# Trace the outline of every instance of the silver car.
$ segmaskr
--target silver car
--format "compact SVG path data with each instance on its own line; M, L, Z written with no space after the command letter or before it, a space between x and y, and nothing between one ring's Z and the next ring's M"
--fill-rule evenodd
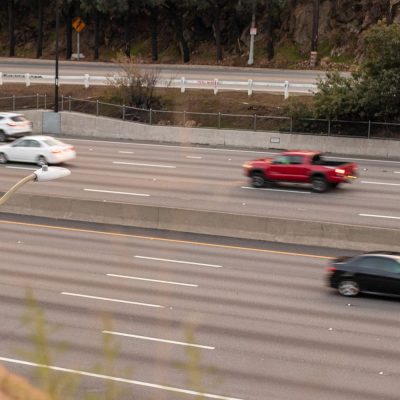
M8 140L22 137L31 134L33 126L32 122L25 118L22 114L6 112L2 112L0 115L0 142L4 142Z

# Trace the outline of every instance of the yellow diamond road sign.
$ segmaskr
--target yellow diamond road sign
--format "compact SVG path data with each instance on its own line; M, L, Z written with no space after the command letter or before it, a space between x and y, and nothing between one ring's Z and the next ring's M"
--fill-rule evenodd
M72 25L76 32L80 32L84 29L86 25L82 19L78 16L74 18L72 22Z

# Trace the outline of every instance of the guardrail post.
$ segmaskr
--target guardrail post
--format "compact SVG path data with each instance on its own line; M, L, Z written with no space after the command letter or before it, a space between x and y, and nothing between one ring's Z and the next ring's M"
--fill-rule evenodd
M3 74L4 73L0 72L0 85L4 84L3 83Z
M185 77L182 77L181 80L181 93L185 93Z
M251 96L252 94L253 81L252 79L248 79L248 96Z
M71 96L69 96L69 102L68 109L70 113L71 111L72 105Z
M47 109L47 94L45 94L44 97L44 108Z
M25 74L25 78L26 86L29 87L30 85L30 74L28 73Z
M289 96L289 83L290 82L286 81L284 83L284 97L286 100Z
M214 94L217 94L218 92L218 78L215 78L214 81Z
M328 137L330 135L331 131L331 121L329 118L328 123Z
M253 123L253 130L256 131L257 129L257 116L258 115L254 114Z
M368 137L367 135L368 139L370 139L371 127L371 122L369 119L368 124Z
M100 115L99 114L99 102L100 101L96 100L96 116Z
M290 133L294 132L293 131L293 117L290 117Z
M85 88L88 88L89 86L89 74L85 74L84 77L84 84Z
M122 109L122 118L124 122L125 120L125 116L126 112L125 108L125 104L123 104Z
M37 92L36 97L36 109L39 109L39 95Z
M149 124L152 125L152 110L150 107L149 114Z
M12 110L15 111L15 95L13 95L12 98Z
M218 129L221 129L221 112L219 112L218 115Z

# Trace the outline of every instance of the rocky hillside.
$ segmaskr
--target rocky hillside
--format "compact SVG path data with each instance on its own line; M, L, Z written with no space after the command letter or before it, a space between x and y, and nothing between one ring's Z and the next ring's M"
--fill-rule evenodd
M247 65L249 50L253 0L194 0L186 2L175 0L159 0L157 8L151 0L141 2L142 6L133 6L138 3L127 0L103 1L93 2L89 0L60 0L61 57L69 58L76 49L76 35L71 27L72 19L79 15L87 24L81 35L81 50L87 59L111 60L120 51L141 57L147 62L175 63L184 62L204 64L217 63L225 65ZM362 54L363 44L363 32L379 20L385 20L389 23L400 23L400 0L255 0L257 5L254 10L257 32L255 39L254 65L266 67L286 67L301 68L308 67L308 62L313 43L317 46L320 67L345 69L356 62ZM0 8L0 56L54 57L54 0L4 0L8 7ZM43 51L38 52L40 18L39 5L43 6ZM14 53L10 50L12 30L15 34ZM317 26L318 35L313 35L313 27Z

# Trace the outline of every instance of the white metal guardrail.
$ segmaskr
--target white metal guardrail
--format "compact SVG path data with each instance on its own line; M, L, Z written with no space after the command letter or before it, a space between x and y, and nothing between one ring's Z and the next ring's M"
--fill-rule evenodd
M285 98L288 98L290 93L307 94L314 94L317 90L317 85L314 84L282 82L272 82L256 81L251 79L245 80L230 80L208 79L202 80L181 78L179 79L158 79L156 83L156 87L167 87L180 89L182 93L187 89L204 89L213 90L215 95L221 90L247 91L249 96L254 92L274 92L283 93ZM33 83L44 83L53 84L55 79L53 75L48 75L24 73L4 73L0 72L0 85L7 83L24 83L29 86ZM87 89L89 86L108 85L116 78L120 78L120 76L111 76L107 77L84 74L85 75L67 76L59 76L59 84L64 85L68 84L83 85Z

